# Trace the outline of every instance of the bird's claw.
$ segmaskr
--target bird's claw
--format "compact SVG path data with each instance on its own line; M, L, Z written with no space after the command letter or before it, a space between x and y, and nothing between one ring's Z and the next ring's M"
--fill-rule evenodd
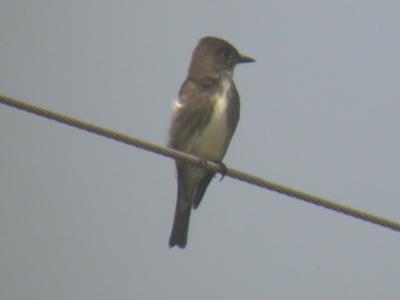
M222 181L223 180L227 173L227 168L225 164L221 161L216 161L213 163L216 163L219 167L219 172L221 175L221 177L219 181Z
M221 177L219 181L222 181L225 176L227 173L227 168L225 164L221 161L211 161L214 163L218 165L219 169L219 171L218 171L221 175ZM202 159L200 162L201 165L207 169L209 165L208 164L208 160ZM216 176L217 172L216 174L213 176Z

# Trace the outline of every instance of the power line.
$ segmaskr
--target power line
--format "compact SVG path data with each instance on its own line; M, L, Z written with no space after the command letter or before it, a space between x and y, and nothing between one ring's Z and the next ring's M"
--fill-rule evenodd
M0 94L0 103L22 110L77 128L111 139L168 157L185 161L198 167L204 168L210 171L215 172L264 188L301 200L350 216L400 232L400 223L378 216L347 206L332 201L321 197L316 196L294 189L284 186L244 172L227 167L226 170L218 164L210 161L206 162L192 155L181 152L141 140L141 139L130 136L83 121L30 104L24 102L10 97L4 96Z

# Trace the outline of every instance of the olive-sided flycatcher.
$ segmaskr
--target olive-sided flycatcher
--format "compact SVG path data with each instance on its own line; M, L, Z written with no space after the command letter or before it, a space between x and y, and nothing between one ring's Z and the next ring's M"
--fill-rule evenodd
M179 98L174 106L172 123L170 128L169 147L177 150L195 155L202 159L221 162L225 154L239 119L240 105L240 99L233 80L233 72L236 65L240 63L255 62L252 58L242 55L228 42L215 37L205 37L200 40L193 53L187 77L180 89ZM178 189L177 190L177 200L174 221L169 243L170 248L176 245L182 248L186 247L191 208L197 208L214 174L203 169L195 167L176 159Z

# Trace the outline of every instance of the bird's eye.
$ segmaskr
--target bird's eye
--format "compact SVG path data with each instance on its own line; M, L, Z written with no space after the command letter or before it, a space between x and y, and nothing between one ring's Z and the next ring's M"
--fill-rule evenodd
M220 55L227 59L231 56L231 52L230 49L225 48L221 48L223 49L220 49Z

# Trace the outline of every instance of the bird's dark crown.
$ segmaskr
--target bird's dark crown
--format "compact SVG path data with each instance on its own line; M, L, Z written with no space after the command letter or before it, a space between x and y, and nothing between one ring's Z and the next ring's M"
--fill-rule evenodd
M225 40L215 37L208 36L201 39L193 52L191 64L189 70L189 75L193 77L210 77L214 78L219 77L224 74L232 74L234 68L238 63L253 62L255 59L241 55L235 47Z

